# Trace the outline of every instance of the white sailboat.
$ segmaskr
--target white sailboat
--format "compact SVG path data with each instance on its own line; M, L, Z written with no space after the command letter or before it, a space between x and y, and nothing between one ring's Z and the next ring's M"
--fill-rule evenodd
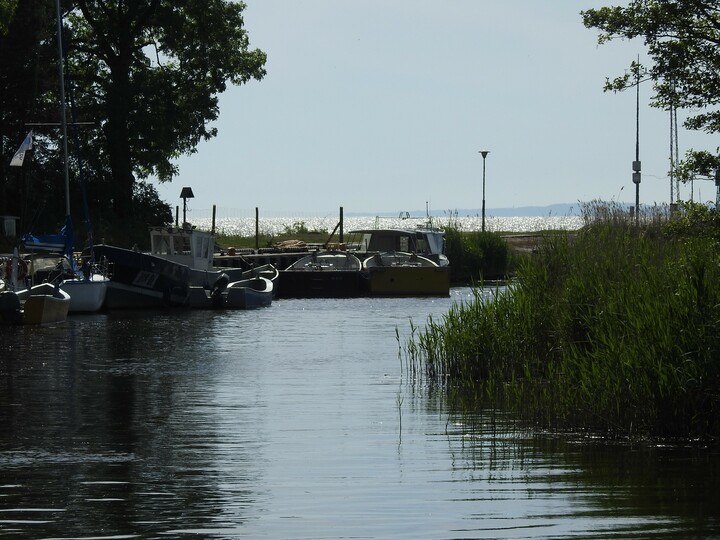
M48 235L40 236L24 235L23 241L27 247L39 249L49 246L61 247L63 255L67 258L73 276L60 282L59 287L70 296L69 313L98 311L103 307L109 280L104 273L98 273L93 271L92 259L88 269L84 272L78 267L73 255L74 251L74 237L70 212L69 168L68 153L65 84L62 50L62 19L59 0L55 0L57 21L58 69L60 84L61 118L62 140L63 147L66 211L66 222L59 235Z

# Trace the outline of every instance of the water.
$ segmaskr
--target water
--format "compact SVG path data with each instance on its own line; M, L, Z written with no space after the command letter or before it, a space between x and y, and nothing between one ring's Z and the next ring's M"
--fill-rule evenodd
M583 218L577 215L564 216L486 217L486 230L497 232L536 232L546 230L577 230L583 225ZM324 216L309 215L305 216L281 217L260 216L259 221L260 234L275 235L294 230L301 224L308 230L332 233L339 221L339 216L331 215ZM409 228L427 224L427 218L409 217L345 216L343 220L343 228L345 232L371 228ZM219 214L215 220L216 230L222 234L250 237L255 236L255 214L243 216ZM482 227L482 218L478 216L434 217L432 223L436 226L446 226L451 223L461 231L480 231ZM208 230L212 228L212 214L207 212L194 212L192 223L201 229Z
M448 299L277 300L270 308L254 311L121 312L73 317L57 328L0 328L3 354L0 358L0 537L65 538L413 538L720 538L719 461L716 451L690 447L615 444L581 437L536 435L516 429L501 416L462 420L448 415L443 397L427 385L409 380L399 356L396 328L403 344L412 327L446 312L452 302L470 298L471 290L458 287Z

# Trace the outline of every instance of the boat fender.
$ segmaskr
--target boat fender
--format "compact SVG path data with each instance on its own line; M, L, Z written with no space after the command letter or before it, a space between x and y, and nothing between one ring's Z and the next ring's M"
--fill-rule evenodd
M229 277L226 273L222 273L215 282L212 286L210 296L214 298L222 294L222 293L227 287L229 283Z
M28 266L26 261L22 258L18 258L17 277L18 280L22 280L26 277L28 270ZM6 263L5 268L5 277L8 282L12 279L12 273L13 259L9 258Z

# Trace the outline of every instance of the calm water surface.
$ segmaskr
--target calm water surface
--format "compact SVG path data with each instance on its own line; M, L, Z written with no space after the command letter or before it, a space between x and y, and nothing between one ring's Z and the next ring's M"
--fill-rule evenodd
M449 417L441 395L422 384L413 383L401 369L396 329L404 343L412 319L416 325L446 312L452 302L471 297L469 289L454 289L449 299L277 300L272 307L256 311L147 313L125 312L73 317L57 328L0 328L0 537L63 538L433 538L720 538L719 454L708 449L620 445L569 437L534 436L512 429L497 417L493 423L480 417L476 425Z

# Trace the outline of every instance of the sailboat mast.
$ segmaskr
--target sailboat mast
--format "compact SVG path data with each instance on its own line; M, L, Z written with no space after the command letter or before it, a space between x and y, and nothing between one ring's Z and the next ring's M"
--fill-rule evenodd
M57 29L57 37L58 53L59 57L58 66L60 86L60 96L61 106L60 110L61 116L62 141L63 149L64 172L65 188L66 210L66 216L70 215L69 169L68 156L67 129L66 111L65 88L63 61L62 24L60 0L55 0L56 7Z

